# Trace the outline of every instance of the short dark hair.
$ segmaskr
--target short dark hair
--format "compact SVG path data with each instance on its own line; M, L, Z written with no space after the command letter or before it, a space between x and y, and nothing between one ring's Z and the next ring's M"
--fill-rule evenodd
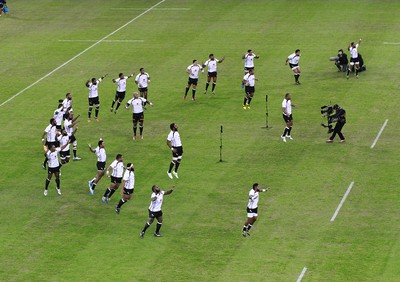
M91 80L92 83L96 82L96 78L93 77Z
M122 157L122 154L117 154L116 157L116 159L118 159Z
M66 97L72 93L69 92L67 93L66 93L65 97L66 95Z
M249 49L248 50L247 52L251 52L253 50Z
M175 125L175 123L171 123L170 125L170 129L173 130Z
M123 74L124 73L119 73L119 77L121 77Z
M103 140L99 140L98 142L98 146L102 145L103 144Z
M141 71L145 69L142 67L138 70Z
M52 118L50 120L50 124L52 124L55 120L56 119Z
M209 57L213 56L215 55L211 53L210 55L209 53Z
M194 63L198 60L196 59L194 59L193 62Z
M286 93L285 96L286 99L290 94L291 93Z
M258 183L254 183L253 185L253 189L255 189L259 184Z
M295 52L295 53L300 52L300 49L296 49Z

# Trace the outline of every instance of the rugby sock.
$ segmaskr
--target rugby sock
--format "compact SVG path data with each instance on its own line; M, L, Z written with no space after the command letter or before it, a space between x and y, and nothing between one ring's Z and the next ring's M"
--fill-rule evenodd
M147 229L151 224L152 223L147 222L146 223L142 231L143 232L145 232Z
M247 230L247 226L245 225L244 224L242 231L246 231Z
M119 102L118 100L117 105L115 111L117 111L121 104L120 100Z
M111 197L115 192L116 190L115 189L111 189L110 194L109 192L108 198L112 198Z
M175 170L176 174L178 171L178 169L180 165L180 161L177 161L175 166Z
M98 117L99 109L97 106L95 109L95 117L97 118Z
M138 128L134 126L133 128L134 136L136 136L137 129Z
M356 68L355 67L355 71L356 77L358 74L359 70Z
M73 149L73 154L75 159L76 158L77 150L78 149Z
M347 72L347 76L349 76L350 72L350 68L348 68Z
M287 135L290 136L291 134L291 130L292 128L291 125L287 131Z
M111 191L111 189L109 188L107 188L103 196L103 197L107 197L108 195Z
M89 107L88 112L88 118L90 119L91 118L92 108L93 107Z
M283 137L286 136L287 132L288 132L289 128L285 127L285 128L282 135Z
M246 104L248 100L246 96L244 99L243 105L247 105Z
M186 87L185 94L185 96L187 96L189 89L189 87Z
M248 100L247 104L250 105L252 98L248 98Z
M174 168L175 163L172 161L170 164L169 168L168 173L171 173L173 166Z
M297 83L300 75L299 74L295 74L294 76L295 78L295 80Z
M92 190L95 190L97 184L93 182L92 183Z
M207 81L205 90L207 91L209 86L209 81L208 83Z
M113 100L111 107L111 109L113 109L116 102L116 100Z
M143 126L139 126L140 131L140 135L142 135L143 131Z
M197 89L192 89L192 98L195 98L196 90Z
M212 91L216 90L215 89L216 83L214 82L212 86Z
M159 233L160 229L162 225L162 223L158 222L157 221L156 229L156 233Z
M48 186L49 186L50 181L47 177L45 184L45 190L48 190Z
M60 179L56 179L55 181L56 183L57 189L60 189Z
M120 199L120 200L117 206L119 209L126 201L123 200L125 199Z
M247 231L249 231L251 229L252 225L250 224L248 224L247 227Z

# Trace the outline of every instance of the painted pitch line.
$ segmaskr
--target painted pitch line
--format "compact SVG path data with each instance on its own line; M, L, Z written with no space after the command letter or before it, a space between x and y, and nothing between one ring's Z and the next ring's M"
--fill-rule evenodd
M77 58L108 38L127 26L147 13L152 10L159 5L166 1L167 0L161 0L161 1L157 3L140 14L120 27L115 30L96 42L67 61L47 74L36 81L19 92L0 104L0 108L1 107L20 95L26 91L51 75L55 72L68 64L73 61Z
M143 40L103 40L102 43L112 43L116 42L121 43L140 43L145 41ZM96 42L100 40L98 40L57 40L60 42Z
M301 282L301 281L303 278L307 270L307 269L308 268L304 267L298 278L296 282Z
M370 148L372 148L370 149L374 148L379 138L382 133L388 122L388 119L386 119L380 130L377 135Z
M338 206L330 221L333 222L338 214L342 206L351 190L354 184L354 181L352 181L347 189L347 190Z
M184 11L191 10L191 8L155 8L152 10L157 11ZM146 8L111 8L111 10L146 10Z
M383 44L388 45L400 45L400 42L383 42Z

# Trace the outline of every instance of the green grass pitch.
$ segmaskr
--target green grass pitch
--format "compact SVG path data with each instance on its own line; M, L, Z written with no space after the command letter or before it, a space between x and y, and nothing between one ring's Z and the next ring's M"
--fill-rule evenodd
M203 0L95 1L22 0L9 2L10 14L1 16L0 63L0 104L27 87L24 92L0 107L0 281L296 281L303 268L308 267L302 281L400 281L399 168L399 52L400 44L399 21L400 2L396 1L321 1ZM74 112L82 115L77 135L80 160L64 166L61 178L62 196L56 196L54 179L50 185L49 196L42 196L46 173L41 167L42 156L41 135L60 99L69 91L73 92ZM132 200L123 206L119 216L113 209L120 196L119 190L108 205L101 203L101 195L109 184L109 178L102 179L93 198L88 193L87 181L96 174L96 157L87 150L87 143L95 144L100 136L105 140L109 164L118 152L136 165L136 189ZM152 78L148 97L155 104L145 112L144 140L132 141L131 111L120 110L116 116L108 111L116 86L110 81L120 73L136 72L143 66ZM215 96L203 95L206 75L201 75L195 104L182 98L187 80L185 69L194 58L204 62L210 53L227 58L218 68L219 77ZM353 76L347 81L328 59L360 36L363 40L359 49L368 68L357 81ZM147 218L150 190L154 183L166 189L173 185L178 187L173 194L165 197L162 238L153 237L153 224L142 241L138 236ZM321 127L320 105L339 103L347 110L346 144L325 144L326 130ZM242 99L243 53L250 48L261 57L255 63L258 80L251 110L245 112L241 107ZM179 180L170 180L166 174L171 155L165 143L171 121L179 125L184 151ZM246 216L247 193L254 181L273 189L261 195L258 219L248 239L241 236L241 228ZM106 73L111 74L99 87L101 105L100 122L87 123L87 92L84 82L93 76L98 77ZM292 135L295 140L284 144L280 138L284 124L281 115L281 103L285 92L292 92L294 124ZM286 57L297 48L301 49L302 85L296 87L291 70L284 64ZM83 53L56 71L52 71L158 3L159 5ZM330 220L351 181L354 185L334 222ZM223 125L223 163L219 162L220 125ZM265 129L265 94L269 99L269 129ZM388 123L374 148L370 147L386 118ZM135 88L132 80L128 80L128 99ZM135 42L118 42L118 40L139 40Z

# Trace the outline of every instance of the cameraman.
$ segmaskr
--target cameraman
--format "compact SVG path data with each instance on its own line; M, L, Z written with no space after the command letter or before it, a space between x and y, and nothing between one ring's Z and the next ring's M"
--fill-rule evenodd
M348 65L348 60L347 56L344 52L343 49L339 49L338 52L337 58L335 62L336 67L338 68L338 72L346 72Z
M332 115L327 118L333 121L336 120L336 124L333 130L333 133L331 137L327 140L326 139L326 143L332 143L334 138L335 138L336 134L338 134L340 138L340 143L344 143L345 142L345 138L341 131L346 122L346 113L344 109L339 106L340 105L335 104L333 107L334 111L335 109L335 114Z

